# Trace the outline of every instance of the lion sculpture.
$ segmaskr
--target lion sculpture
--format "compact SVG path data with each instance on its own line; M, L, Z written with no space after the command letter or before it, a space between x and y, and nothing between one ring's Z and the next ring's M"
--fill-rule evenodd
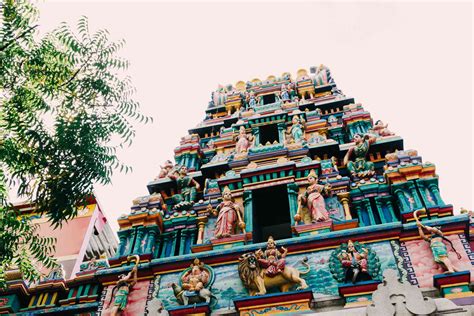
M306 270L302 271L290 266L286 266L282 272L272 278L265 275L265 269L261 268L255 254L253 253L245 253L239 259L239 263L238 270L240 278L247 289L248 289L251 296L260 295L265 295L268 289L278 287L281 292L288 292L293 286L298 285L297 290L300 290L308 288L306 281L299 276L309 273L310 267L307 261L309 260L306 258L301 262L306 268Z

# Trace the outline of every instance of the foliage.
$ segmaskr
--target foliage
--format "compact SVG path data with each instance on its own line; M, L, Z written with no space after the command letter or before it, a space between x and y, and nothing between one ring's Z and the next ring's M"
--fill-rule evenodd
M46 214L56 228L77 214L76 206L84 204L95 183L106 184L110 182L112 172L116 169L130 171L129 167L121 164L116 155L116 149L130 144L135 134L133 123L140 122L147 123L150 119L139 112L139 105L133 98L134 89L129 78L123 76L123 70L127 69L129 63L115 54L123 47L125 41L111 42L107 30L102 30L90 35L87 18L81 18L77 25L77 34L65 23L39 40L36 33L38 10L26 0L7 0L0 3L0 211L0 286L4 285L2 278L6 266L17 265L27 279L32 280L38 277L34 264L37 260L50 269L56 263L48 256L54 249L54 240L40 237L35 226L26 218L20 219L18 212L9 201L7 193L15 187L17 196L34 202L37 211Z

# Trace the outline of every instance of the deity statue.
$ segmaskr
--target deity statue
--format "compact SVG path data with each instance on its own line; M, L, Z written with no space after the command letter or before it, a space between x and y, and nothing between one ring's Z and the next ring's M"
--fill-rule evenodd
M183 305L193 304L205 302L208 304L213 296L211 292L208 288L210 285L210 272L205 268L203 263L198 259L196 258L186 272L181 276L180 280L182 285L181 286L174 283L171 284L175 296L179 303Z
M296 268L285 265L285 258L288 252L286 248L282 247L282 253L277 249L276 244L273 238L269 236L267 244L267 248L264 252L260 249L252 253L243 254L239 259L239 265L238 267L239 275L246 288L248 289L251 296L258 295L262 295L266 294L267 290L274 287L278 287L282 293L290 290L293 286L298 285L297 290L306 289L308 286L305 280L299 276L310 272L310 268L307 257L303 259L302 264L306 267L306 271L300 271Z
M160 172L157 178L155 179L161 178L165 178L170 173L174 166L172 162L170 160L166 160L164 164L164 166L160 166Z
M254 92L250 92L249 98L248 101L248 105L251 109L252 108L256 107L258 103L258 99L255 96Z
M190 204L194 203L196 199L197 191L200 187L199 183L191 177L187 175L187 167L183 165L179 167L177 172L168 175L168 177L176 181L179 194L178 194L173 197L176 204L182 202L186 202Z
M327 183L324 185L318 184L318 177L312 168L307 178L309 185L304 193L298 196L298 211L295 217L295 221L298 222L301 220L300 210L302 204L306 204L311 216L312 223L326 221L330 220L328 212L326 208L324 199L322 194L326 195L330 194L331 187L329 183Z
M112 316L121 315L121 312L126 308L128 301L128 296L130 292L133 287L137 282L137 273L139 260L139 256L135 255L127 258L127 263L133 258L135 258L135 265L132 269L127 275L123 274L120 275L118 280L112 291L111 297L109 303L110 315Z
M453 264L449 258L448 253L447 247L443 242L443 240L449 243L453 251L456 253L458 260L460 260L461 256L454 247L452 241L445 237L441 230L441 227L431 227L427 225L422 224L419 220L417 214L421 210L418 210L413 213L418 227L418 231L421 238L430 243L430 247L433 255L433 258L436 263L441 265L446 272L444 273L451 273L459 271ZM429 237L425 235L424 230L430 233Z
M251 146L254 139L254 137L250 134L246 134L245 126L241 126L239 130L239 135L237 136L236 151L239 154L246 153Z
M328 139L325 137L327 136L320 134L317 130L311 137L309 141L310 144L316 144L324 142Z
M291 137L295 143L301 143L305 141L304 136L304 119L299 117L298 115L294 115L292 119L292 125L290 128Z
M343 244L331 254L329 266L331 272L337 281L346 283L350 282L355 283L361 281L368 281L377 278L380 271L380 264L377 254L368 248L364 247L357 242L349 240L347 244Z
M281 92L280 96L281 100L285 103L290 101L290 94L285 84L282 84L281 88Z
M355 145L349 148L344 158L344 166L345 164L352 177L364 178L373 176L375 173L375 168L373 163L366 160L366 156L369 150L370 145L374 143L377 139L372 135L367 135L363 136L360 134L355 134L353 139L355 143ZM349 160L353 152L355 156L355 162Z
M226 186L223 191L222 198L223 196L223 201L217 206L214 215L217 216L214 233L216 238L221 238L230 237L231 235L236 234L236 229L237 223L241 230L245 233L245 223L243 220L243 213L241 208L238 204L234 202L230 189Z
M387 136L391 136L396 135L388 129L388 124L384 124L381 120L377 120L373 128L374 132L378 134L378 135L382 137Z

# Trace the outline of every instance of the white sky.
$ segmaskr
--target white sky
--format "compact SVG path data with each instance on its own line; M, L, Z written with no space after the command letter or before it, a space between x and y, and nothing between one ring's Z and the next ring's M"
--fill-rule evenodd
M128 42L120 55L132 61L129 72L138 91L136 97L141 103L143 112L154 117L155 123L147 125L137 125L137 136L132 146L120 153L122 160L135 168L132 174L115 173L112 185L96 188L96 194L113 227L117 229L116 217L129 212L132 199L147 194L146 184L156 176L163 161L173 158L173 150L188 130L202 120L211 93L218 85L282 74L287 71L294 76L299 68L306 68L323 63L329 67L338 86L347 95L353 97L371 113L374 120L380 119L389 124L389 129L403 137L406 149L415 148L423 158L436 164L443 199L458 209L462 206L472 210L473 180L472 154L472 5L468 3L458 4L440 3L428 4L376 2L370 3L242 3L200 3L106 2L40 1L40 26L42 33L51 30L62 21L75 25L81 15L88 16L90 29L107 28L114 38L124 38Z

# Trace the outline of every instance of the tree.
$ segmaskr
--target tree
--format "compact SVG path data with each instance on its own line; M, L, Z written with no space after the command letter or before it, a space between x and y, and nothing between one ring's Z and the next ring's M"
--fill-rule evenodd
M121 164L116 155L116 149L130 145L135 133L133 123L147 123L152 119L140 113L138 102L133 99L134 89L129 78L122 74L129 63L115 54L124 46L124 41L112 42L108 39L108 32L104 29L90 35L87 18L79 19L76 33L67 24L62 24L54 31L39 39L36 33L38 10L26 0L5 0L0 5L0 235L0 286L5 286L3 275L6 268L13 265L18 266L27 280L35 280L39 275L34 263L38 262L51 269L56 263L49 255L54 249L54 240L40 237L35 226L26 218L21 218L9 200L8 193L15 186L17 196L35 202L36 210L47 215L53 225L58 226L77 215L76 207L84 204L95 183L106 184L110 183L112 172L117 168L128 173L129 167Z

